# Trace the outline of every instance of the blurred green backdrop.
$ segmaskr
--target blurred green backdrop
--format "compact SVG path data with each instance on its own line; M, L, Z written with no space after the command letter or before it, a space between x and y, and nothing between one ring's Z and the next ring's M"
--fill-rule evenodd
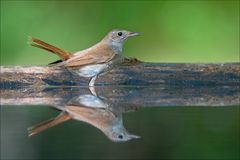
M73 52L84 49L96 43L109 31L114 28L124 28L133 31L141 32L141 36L129 39L124 48L124 56L129 57L135 57L141 60L155 62L239 62L239 1L161 1L157 2L153 1L132 1L128 2L120 1L40 1L12 1L1 0L1 65L32 64L36 65L49 63L57 59L56 55L49 54L44 51L28 46L26 42L29 35L33 36L55 45L68 51Z
M135 57L143 61L158 62L239 62L239 1L222 0L216 1L192 1L188 0L184 1L133 1L129 2L117 1L90 1L23 1L1 0L1 65L24 65L44 65L56 60L57 56L27 45L27 37L31 35L71 52L87 48L100 40L106 33L114 28L123 28L141 33L141 36L129 39L125 46L124 53L125 57ZM45 132L31 139L27 137L26 128L37 122L55 116L56 111L41 107L20 108L15 106L15 108L2 108L1 133L2 157L26 159L65 159L74 159L83 157L83 159L106 158L152 159L160 157L166 159L239 159L239 107L203 108L161 108L128 114L124 118L126 126L132 132L142 136L141 141L132 141L128 143L118 144L112 143L101 133L94 128L86 124L73 121Z

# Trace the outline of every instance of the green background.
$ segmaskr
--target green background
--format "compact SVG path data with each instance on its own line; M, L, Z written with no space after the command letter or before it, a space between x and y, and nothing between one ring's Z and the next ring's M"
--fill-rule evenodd
M68 51L73 52L87 48L98 42L106 33L115 28L122 28L141 33L141 36L132 38L125 43L124 56L129 57L135 57L143 61L158 62L239 62L239 1L212 1L145 1L132 1L128 2L118 1L24 1L1 0L1 65L44 65L59 59L54 55L28 45L27 40L30 35L50 43ZM32 138L28 138L26 129L30 126L53 117L60 112L40 106L1 106L1 151L0 158L5 159L137 159L209 159L220 160L239 159L239 132L239 106L215 107L163 107L148 109L126 114L123 118L125 126L130 132L142 136L140 140L123 143L114 143L110 141L97 129L87 124L76 121L71 121L50 129Z
M29 35L36 37L71 52L75 52L89 47L98 42L106 33L115 28L122 28L134 31L140 32L142 36L131 38L126 42L124 50L124 56L129 57L135 57L143 61L158 62L239 62L239 1L145 1L131 1L127 2L123 1L59 1L12 1L1 0L1 65L19 64L32 65L47 64L59 58L51 54L27 45L27 39Z

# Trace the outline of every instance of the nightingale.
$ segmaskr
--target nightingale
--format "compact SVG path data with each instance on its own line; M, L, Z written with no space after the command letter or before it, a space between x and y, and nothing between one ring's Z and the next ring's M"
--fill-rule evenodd
M89 124L95 127L104 133L111 141L118 142L123 142L131 140L140 138L140 137L129 133L125 128L123 124L122 115L120 114L117 115L108 110L100 108L94 108L82 106L78 105L79 106L73 105L68 105L64 107L66 111L63 111L57 116L48 120L41 122L32 126L28 128L28 134L29 136L33 136L42 132L57 125L70 120L73 119L75 120L84 122Z
M128 141L134 139L140 138L139 136L131 134L127 131L123 124L123 120L122 111L116 109L120 107L115 107L111 108L108 103L99 97L89 94L81 95L77 97L72 101L64 107L60 106L55 106L57 110L61 110L60 114L54 118L41 122L30 127L28 129L29 136L32 136L57 125L72 119L80 121L85 122L97 128L103 132L111 141L118 142L123 142Z
M75 74L84 77L91 78L88 84L90 86L94 86L96 78L101 74L103 74L110 70L115 64L119 63L122 59L122 55L123 45L126 40L130 37L140 35L136 32L131 32L126 30L120 29L114 29L107 34L101 41L91 47L84 50L79 51L72 54L69 52L63 50L33 37L30 37L30 45L43 49L58 55L62 59L52 63L50 63L54 66L64 66L66 67Z

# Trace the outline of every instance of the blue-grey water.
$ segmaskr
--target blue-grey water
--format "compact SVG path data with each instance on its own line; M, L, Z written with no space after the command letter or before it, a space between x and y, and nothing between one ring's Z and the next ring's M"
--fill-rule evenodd
M16 98L14 101L19 105L6 105L6 99L2 98L5 102L1 107L1 160L14 159L117 159L222 159L227 160L240 158L239 149L240 151L240 109L238 105L224 105L220 106L194 105L183 106L171 105L149 106L152 105L161 104L163 100L155 103L149 96L150 94L145 94L146 98L141 98L142 101L137 98L125 102L122 100L120 102L112 97L95 96L91 94L87 94L83 96L78 96L74 98L70 97L67 104L60 100L57 94L52 94L54 101L54 105L40 105L39 102L45 96L41 95L32 97L37 104L25 105L20 103L28 100L26 96L21 99ZM28 128L47 120L56 117L62 111L68 112L80 119L71 119L34 135L29 137ZM140 136L140 138L131 139L124 142L113 141L111 134L107 135L108 131L119 125L124 128L127 133ZM165 95L165 98L172 102L176 102L176 100ZM109 129L102 129L96 128L99 124ZM90 122L83 122L82 120L87 117ZM89 102L83 100L84 96ZM101 107L91 106L97 104ZM139 107L135 105L141 103ZM44 90L44 93L50 91ZM91 107L85 107L89 104ZM202 98L196 96L195 98ZM12 99L8 99L8 102Z

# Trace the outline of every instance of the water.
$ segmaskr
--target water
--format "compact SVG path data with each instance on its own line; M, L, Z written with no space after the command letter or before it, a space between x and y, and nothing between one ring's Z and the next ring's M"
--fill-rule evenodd
M235 88L219 88L209 89L199 88L195 89L191 88L164 88L160 86L151 88L147 87L98 87L90 90L87 88L24 88L16 90L2 90L1 99L1 159L239 159L240 139L239 140L240 130L239 131L240 124L239 117L240 109L237 104L239 101L239 91ZM42 124L40 128L35 125L58 116L61 112L63 115L52 121ZM49 126L49 122L59 122L59 124L53 127ZM33 135L29 137L30 131L40 131ZM139 137L129 138L129 135L134 135Z

